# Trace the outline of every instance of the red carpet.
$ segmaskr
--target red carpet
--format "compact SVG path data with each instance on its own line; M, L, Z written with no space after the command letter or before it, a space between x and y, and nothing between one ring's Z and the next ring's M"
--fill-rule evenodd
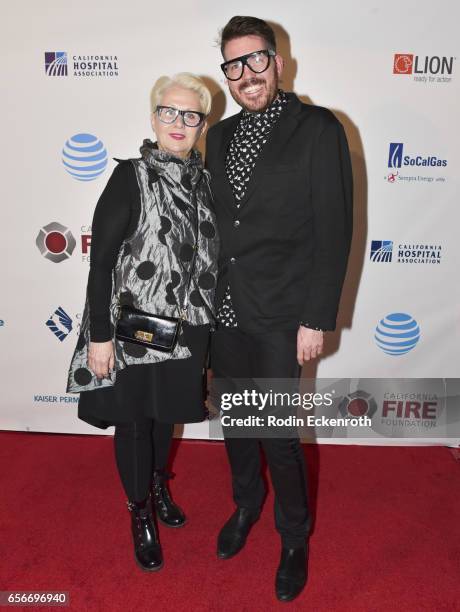
M256 525L243 552L229 561L219 561L215 554L216 533L233 509L225 453L222 443L179 442L173 468L177 475L170 487L190 518L187 526L178 530L160 528L166 566L158 573L143 573L134 563L129 528L129 518L114 462L111 437L32 434L5 432L0 434L1 477L1 561L0 590L61 590L70 592L70 610L111 611L141 610L182 611L231 611L302 610L323 611L460 610L459 493L460 463L449 449L438 447L410 447L306 446L312 503L316 517L311 545L309 582L303 594L292 604L279 604L274 597L273 581L279 554L279 539L273 527L272 494L268 497L261 520Z

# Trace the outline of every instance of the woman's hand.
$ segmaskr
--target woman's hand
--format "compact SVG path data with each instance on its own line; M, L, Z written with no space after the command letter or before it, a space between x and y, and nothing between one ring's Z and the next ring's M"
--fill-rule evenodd
M94 373L98 379L101 379L109 376L109 370L114 368L114 349L112 340L105 342L90 342L88 354L88 366Z

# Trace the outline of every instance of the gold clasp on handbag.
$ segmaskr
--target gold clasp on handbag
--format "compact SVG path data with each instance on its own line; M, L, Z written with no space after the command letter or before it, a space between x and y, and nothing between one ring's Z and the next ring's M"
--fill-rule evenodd
M138 340L149 342L152 342L154 335L153 333L140 330L138 330L134 333L134 337Z

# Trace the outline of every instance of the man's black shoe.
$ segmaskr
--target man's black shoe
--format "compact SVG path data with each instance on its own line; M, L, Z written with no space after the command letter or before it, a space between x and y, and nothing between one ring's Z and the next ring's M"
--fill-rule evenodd
M218 537L217 556L222 559L228 559L234 556L244 547L247 536L252 526L259 519L260 511L256 511L246 508L238 507L224 526L220 532Z
M299 595L305 586L307 579L308 545L300 548L282 548L280 563L277 571L275 584L276 594L279 601L284 602L291 601Z

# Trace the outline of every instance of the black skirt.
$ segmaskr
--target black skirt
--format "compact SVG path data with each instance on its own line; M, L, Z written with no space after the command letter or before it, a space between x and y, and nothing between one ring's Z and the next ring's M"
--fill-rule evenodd
M187 344L192 355L185 359L171 359L153 364L130 365L117 373L115 385L111 387L81 392L78 407L78 418L96 427L104 429L110 426L146 418L150 418L166 423L190 423L202 421L205 417L206 375L206 360L209 343L210 325L192 326L184 322L183 329Z

